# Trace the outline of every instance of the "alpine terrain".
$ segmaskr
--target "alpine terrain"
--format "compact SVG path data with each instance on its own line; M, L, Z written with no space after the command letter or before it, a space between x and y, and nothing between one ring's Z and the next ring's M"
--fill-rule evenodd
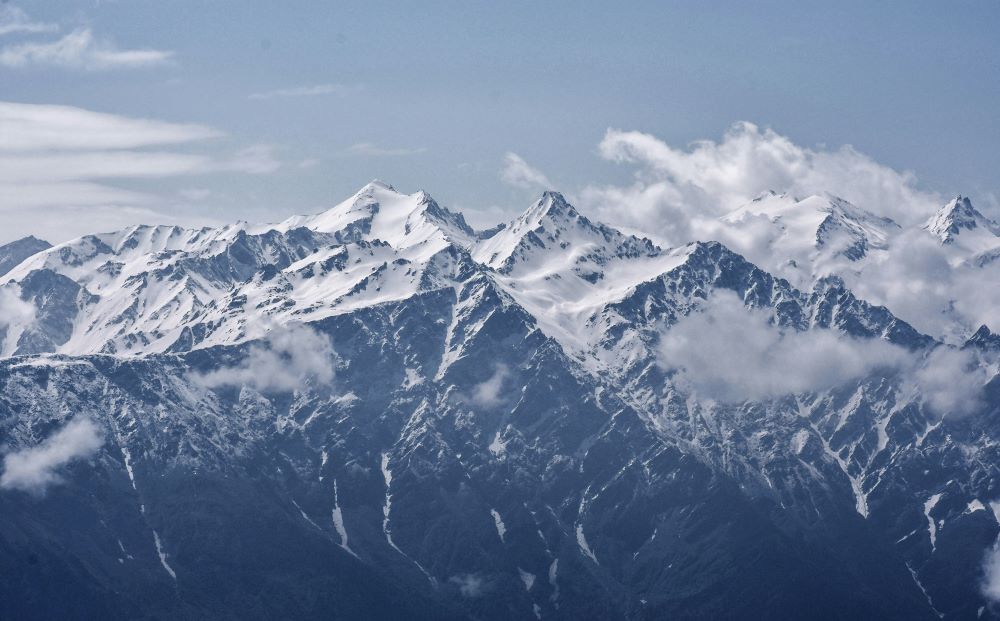
M423 192L404 194L377 180L326 212L263 225L238 223L218 228L139 226L51 245L30 237L0 248L0 619L1000 619L1000 558L993 560L1000 524L1000 323L960 321L950 302L924 324L865 295L887 261L907 259L905 240L920 239L988 293L1000 271L1000 227L960 196L920 226L905 227L832 195L798 197L770 192L720 219L720 227L767 229L767 253L743 255L710 238L670 249L592 220L551 191L510 222L482 232Z

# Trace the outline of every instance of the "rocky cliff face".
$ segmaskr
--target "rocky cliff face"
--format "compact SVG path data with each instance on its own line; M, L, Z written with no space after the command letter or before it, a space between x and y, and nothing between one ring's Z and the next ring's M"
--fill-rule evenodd
M838 278L823 278L804 291L715 242L665 250L586 219L556 194L546 194L521 217L491 234L478 234L424 193L407 196L376 182L328 212L275 225L193 230L149 226L85 238L25 257L0 283L34 312L7 323L0 377L0 436L10 454L36 447L72 420L91 419L99 431L99 449L62 467L44 494L28 486L0 490L0 597L3 618L456 618L495 619L842 618L961 619L996 615L982 594L983 560L997 539L998 385L992 332L984 326L963 349L942 345L883 308L858 299ZM726 294L785 334L835 334L860 348L890 347L896 361L808 389L725 400L699 393L664 358L664 339ZM923 374L941 356L961 353L978 392L961 413L933 401ZM874 223L837 204L824 214L874 248L882 244Z

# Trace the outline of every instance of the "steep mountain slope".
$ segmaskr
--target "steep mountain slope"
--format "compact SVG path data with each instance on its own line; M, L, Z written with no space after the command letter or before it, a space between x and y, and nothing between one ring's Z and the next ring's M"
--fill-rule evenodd
M958 196L941 208L938 213L929 219L924 226L927 231L939 239L941 243L966 256L975 255L1000 247L1000 225L987 218L974 208L969 198Z
M212 230L140 226L114 233L88 236L33 255L0 279L0 285L19 287L21 297L35 304L40 314L53 316L21 334L8 353L145 353L188 349L194 346L236 342L276 322L316 318L338 310L339 304L368 304L407 297L431 280L453 250L452 239L467 243L474 234L461 217L442 209L425 193L405 197L380 182L373 182L343 203L318 216L293 218L280 224L251 226L243 223Z
M0 246L0 276L2 276L27 258L52 246L48 242L29 236Z
M941 345L883 308L860 300L838 278L822 278L803 290L714 241L669 250L588 220L556 193L547 193L521 216L497 230L478 234L423 193L404 195L375 182L326 213L278 223L195 230L148 226L77 240L28 257L1 281L37 312L0 365L0 436L10 452L33 448L71 419L93 419L102 432L99 451L69 465L45 496L0 488L0 573L19 580L1 582L0 617L29 618L59 615L51 585L65 584L81 618L439 618L518 619L813 618L956 619L997 617L980 590L983 557L997 539L998 385L996 349L987 326L962 350ZM879 367L814 390L733 401L706 398L682 384L662 358L664 336L725 293L788 333L833 333L865 347L892 346L911 366ZM831 199L790 203L775 196L766 216L791 236L793 219L809 220L809 249L850 261L851 248L876 253L893 226ZM912 376L931 366L937 353L966 354L986 384L974 409L959 416L940 411Z

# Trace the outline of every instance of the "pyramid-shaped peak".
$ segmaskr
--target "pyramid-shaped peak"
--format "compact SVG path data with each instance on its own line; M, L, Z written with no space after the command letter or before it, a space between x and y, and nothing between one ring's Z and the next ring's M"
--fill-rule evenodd
M565 198L561 193L554 191L545 191L540 198L527 209L516 221L533 226L537 226L543 220L547 218L571 218L579 215L575 209Z
M958 195L946 204L933 216L925 223L925 228L944 243L950 243L964 231L983 229L987 235L1000 236L1000 225L988 218L976 209L968 197Z

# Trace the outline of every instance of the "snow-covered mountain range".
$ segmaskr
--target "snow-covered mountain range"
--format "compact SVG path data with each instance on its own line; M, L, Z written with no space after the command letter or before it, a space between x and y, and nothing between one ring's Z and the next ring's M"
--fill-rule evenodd
M468 618L481 619L854 618L1000 618L1000 562L992 564L1000 523L1000 341L992 290L1000 265L1000 228L960 196L920 227L905 227L830 195L801 198L769 193L720 219L721 237L670 249L591 220L550 191L512 221L481 233L423 192L408 195L375 181L329 211L270 224L198 229L143 225L56 245L28 239L0 248L0 425L8 469L0 485L0 575L19 577L0 586L0 617L59 616L55 592L69 593L81 618ZM925 244L971 287L946 290L932 312L915 312L895 278Z

